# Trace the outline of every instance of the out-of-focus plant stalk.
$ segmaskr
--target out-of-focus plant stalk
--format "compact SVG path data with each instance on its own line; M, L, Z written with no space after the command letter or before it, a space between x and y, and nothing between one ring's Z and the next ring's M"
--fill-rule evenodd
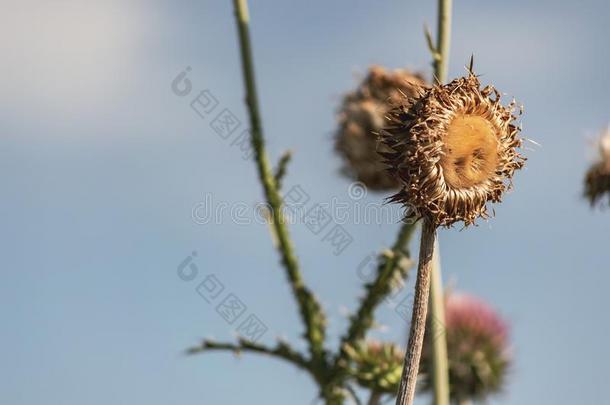
M433 254L431 274L431 279L429 303L431 315L429 318L429 334L432 338L432 350L433 364L432 371L433 393L433 403L436 405L449 405L450 394L449 387L447 344L445 330L445 320L444 299L441 272L439 246L437 241Z
M306 327L305 337L309 344L312 360L323 361L324 353L325 318L319 304L311 292L305 287L300 273L299 266L282 213L282 200L266 152L259 110L254 73L254 69L249 31L249 20L247 0L234 0L235 13L238 29L240 49L244 81L246 89L246 102L249 114L251 130L251 140L260 180L262 184L267 202L271 210L272 223L278 243L278 247L283 265L298 303L300 312Z
M396 401L396 405L412 405L415 394L415 389L425 329L428 306L430 300L432 315L433 361L434 405L449 405L449 388L447 350L445 333L436 329L444 327L444 316L442 282L438 252L435 253L436 239L436 228L428 219L424 219L422 231L419 262L410 333L401 382ZM451 29L451 16L452 0L438 0L438 8L437 44L433 47L431 39L427 32L427 38L434 60L434 74L440 84L444 84L447 79Z
M436 50L439 57L435 58L434 68L435 72L435 75L440 83L446 83L448 72L449 51L450 47L451 29L452 0L439 0L438 5L439 5L437 33L437 43Z

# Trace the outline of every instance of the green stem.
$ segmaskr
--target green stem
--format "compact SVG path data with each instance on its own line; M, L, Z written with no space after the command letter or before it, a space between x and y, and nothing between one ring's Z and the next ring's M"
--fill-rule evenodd
M432 357L433 365L432 369L433 393L433 405L449 405L450 394L449 389L449 383L447 347L446 335L444 330L445 320L444 300L439 253L438 241L434 250L432 262L430 295L429 302L430 309L429 324L430 330L428 336L432 338Z
M251 140L259 175L267 202L270 206L274 230L278 240L278 247L283 265L295 296L306 328L305 336L309 344L312 359L322 362L324 357L325 318L321 308L314 296L304 285L300 272L298 263L282 213L282 199L278 191L265 148L257 96L249 29L249 20L247 0L234 0L234 6L238 29L243 74L246 90L246 102L249 114L251 130Z
M380 255L376 278L365 286L366 293L356 313L352 316L348 331L342 338L339 352L334 363L334 383L340 386L344 378L347 365L348 353L345 349L348 345L352 346L359 340L363 339L373 323L374 312L377 307L392 290L394 280L405 278L408 268L403 266L400 260L410 256L407 247L415 228L417 224L403 223L389 255Z
M450 398L449 379L449 372L446 335L443 329L445 324L444 301L439 252L437 241L432 264L430 299L430 308L431 314L430 319L432 342L432 367L433 395L434 405L449 405ZM452 0L438 0L438 9L437 38L435 61L434 65L436 78L441 85L447 81L448 70L451 30Z
M448 73L449 50L450 48L451 28L452 0L439 0L438 5L439 8L438 13L437 40L436 50L439 57L435 59L434 68L436 77L441 84L446 82Z
M293 349L288 344L281 342L274 348L270 348L241 338L237 344L204 340L200 345L187 350L187 354L191 355L194 354L212 351L231 351L235 353L248 352L252 352L267 355L285 360L300 368L311 371L308 361L299 353Z

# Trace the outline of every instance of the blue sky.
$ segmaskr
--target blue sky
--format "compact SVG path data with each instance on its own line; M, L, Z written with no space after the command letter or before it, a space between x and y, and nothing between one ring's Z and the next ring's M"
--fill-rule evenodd
M0 285L0 315L3 322L0 375L0 402L10 404L234 404L238 403L311 404L316 388L305 373L268 358L219 354L187 358L180 353L203 337L232 340L238 323L230 325L196 291L197 282L212 273L269 328L261 341L271 344L278 335L302 347L298 317L265 225L233 223L226 215L215 223L197 224L191 210L210 195L213 206L242 204L250 208L263 198L252 161L242 159L242 151L212 131L210 115L201 119L188 105L192 98L173 95L170 82L188 65L194 92L207 89L245 125L246 120L235 30L230 2L95 1L49 3L30 0L4 3L0 23L0 47L3 57L0 79L0 181L3 186L1 247L4 263ZM516 175L515 188L496 209L497 217L473 229L440 231L444 281L489 301L511 321L514 365L506 391L491 404L602 404L610 357L606 294L608 282L608 211L592 211L580 196L583 175L592 158L590 142L609 121L610 55L600 41L610 36L608 3L601 1L477 2L469 0L455 3L450 76L460 75L472 52L483 83L492 83L524 104L523 134L542 145L527 151L528 167ZM430 74L429 56L422 33L423 23L435 24L434 2L384 1L288 2L261 0L251 5L252 33L264 127L272 160L288 147L295 152L285 187L300 185L314 202L348 201L350 182L337 174L340 163L331 150L337 102L370 64L410 68ZM357 268L369 254L391 244L398 224L343 224L354 240L338 257L323 238L297 223L291 229L306 280L328 310L331 342L334 346L361 291ZM371 333L377 338L405 342L404 323L388 305L378 311L384 327ZM177 265L195 250L198 280L186 283L176 276ZM359 203L378 204L385 195L368 193Z

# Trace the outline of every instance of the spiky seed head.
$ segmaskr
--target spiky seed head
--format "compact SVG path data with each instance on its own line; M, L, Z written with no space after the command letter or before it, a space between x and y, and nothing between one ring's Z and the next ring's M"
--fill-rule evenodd
M346 345L345 349L349 355L350 363L350 374L355 378L359 385L363 387L379 393L384 393L395 394L398 388L400 382L404 352L396 345L392 343L370 340L368 341L362 341L352 346Z
M499 92L492 86L481 87L477 76L471 72L465 77L458 78L445 85L435 85L420 96L397 105L388 113L388 126L381 131L380 139L391 152L381 152L392 175L399 179L402 189L389 200L402 203L408 209L407 215L413 219L428 218L436 225L448 227L460 220L466 225L472 225L478 217L489 218L487 203L501 201L502 194L512 186L511 180L515 171L523 167L525 160L516 150L523 144L518 135L521 129L516 125L516 105L514 101L506 106L501 104Z
M598 143L598 149L599 155L598 159L590 168L587 172L585 178L585 189L584 194L593 207L606 196L608 205L610 202L610 127L600 136Z
M501 391L505 383L511 361L508 345L508 325L487 303L469 295L457 294L448 294L445 303L446 310L445 329L449 367L450 395L452 400L458 402L466 400L483 400L490 395ZM423 391L429 391L433 389L431 372L433 367L432 340L434 336L427 332L424 338L424 344L420 366L420 372L423 378L421 387Z
M338 116L339 126L335 138L335 149L345 162L342 171L349 178L363 182L369 189L381 191L394 190L399 189L399 182L392 175L388 173L377 150L388 151L383 145L378 145L377 133L385 126L385 117L390 107L406 97L412 97L418 94L419 88L426 85L422 77L403 69L389 70L379 66L372 66L363 80L356 89L345 96L339 110Z

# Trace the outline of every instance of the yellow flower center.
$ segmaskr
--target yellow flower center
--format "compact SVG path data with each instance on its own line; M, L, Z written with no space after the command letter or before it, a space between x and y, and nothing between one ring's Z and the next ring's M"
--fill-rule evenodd
M498 141L495 128L487 119L476 115L460 115L453 118L448 127L448 131L444 139L443 156L441 160L445 182L451 187L460 189L472 187L482 183L494 173L498 165Z

